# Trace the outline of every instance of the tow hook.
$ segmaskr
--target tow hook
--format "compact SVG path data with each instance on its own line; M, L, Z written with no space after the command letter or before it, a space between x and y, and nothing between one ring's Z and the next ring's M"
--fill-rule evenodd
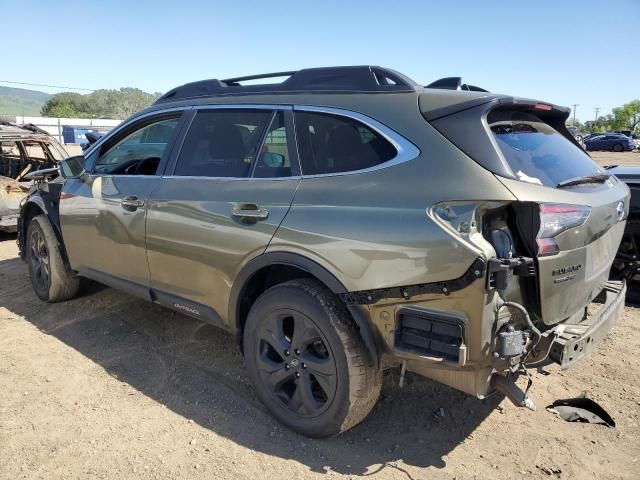
M491 386L505 395L515 406L528 408L529 410L536 411L536 407L533 401L528 397L527 393L521 390L515 383L511 376L506 376L498 374L493 374L491 378Z

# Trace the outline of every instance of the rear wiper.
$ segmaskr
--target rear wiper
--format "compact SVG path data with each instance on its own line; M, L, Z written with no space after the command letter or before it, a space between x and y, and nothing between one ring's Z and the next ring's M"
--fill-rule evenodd
M592 183L603 183L612 176L606 172L601 174L596 174L579 177L574 178L566 180L557 184L556 188L560 188L578 185Z

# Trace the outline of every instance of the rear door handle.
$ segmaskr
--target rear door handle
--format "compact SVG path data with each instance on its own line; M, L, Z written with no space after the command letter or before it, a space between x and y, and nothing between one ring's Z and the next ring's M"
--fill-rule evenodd
M263 220L268 218L268 210L260 207L260 206L254 203L239 203L233 205L232 214L234 217L247 220Z
M142 208L145 204L144 200L139 200L137 196L131 195L121 199L121 205L125 210L134 211L138 208Z

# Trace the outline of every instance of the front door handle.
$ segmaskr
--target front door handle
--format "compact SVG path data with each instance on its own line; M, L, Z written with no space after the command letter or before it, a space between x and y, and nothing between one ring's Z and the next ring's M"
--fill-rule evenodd
M268 210L265 209L254 203L239 203L234 205L232 211L232 216L245 220L251 220L256 221L263 220L268 218Z
M139 200L137 196L131 195L121 199L121 206L126 210L131 211L135 211L136 209L144 207L145 203L144 200Z

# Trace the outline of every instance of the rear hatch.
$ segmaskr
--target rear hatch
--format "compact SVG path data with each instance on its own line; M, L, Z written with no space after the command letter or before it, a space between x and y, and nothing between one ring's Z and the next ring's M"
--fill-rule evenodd
M518 252L535 258L537 290L534 305L528 305L545 324L555 324L580 311L602 291L621 239L629 206L629 192L627 186L598 166L582 149L565 127L568 110L551 105L506 97L438 119L431 119L431 123L472 158L491 170L519 201L512 207L513 225L522 241L525 252Z

